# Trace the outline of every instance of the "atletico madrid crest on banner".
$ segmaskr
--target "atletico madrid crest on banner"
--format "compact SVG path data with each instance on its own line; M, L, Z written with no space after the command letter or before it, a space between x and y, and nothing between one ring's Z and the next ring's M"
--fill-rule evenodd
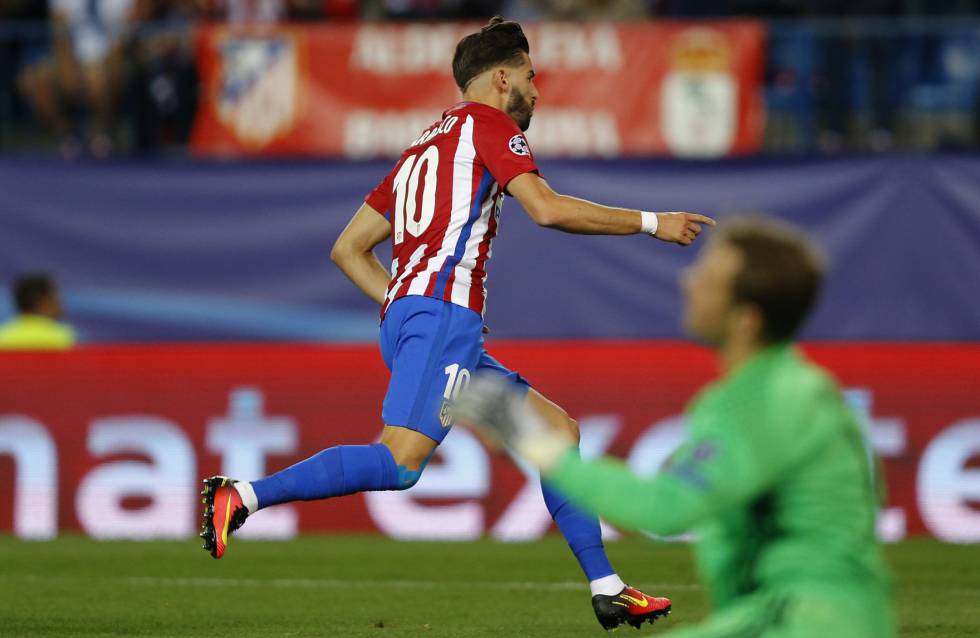
M220 68L216 99L216 111L221 122L234 133L239 142L247 146L263 146L278 136L290 130L296 119L300 86L298 46L293 36L279 32L270 37L227 37L219 44Z

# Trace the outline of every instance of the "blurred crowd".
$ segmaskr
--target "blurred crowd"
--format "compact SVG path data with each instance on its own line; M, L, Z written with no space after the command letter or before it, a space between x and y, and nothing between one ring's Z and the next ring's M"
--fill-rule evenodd
M500 13L513 19L616 20L750 16L769 18L815 18L980 15L977 0L581 0L0 0L0 147L22 147L23 128L9 123L35 121L64 157L87 155L104 158L119 151L142 152L181 147L187 141L196 109L198 88L193 51L193 26L201 21L243 23L315 21L472 19ZM828 38L817 48L812 94L808 98L817 112L818 129L813 135L822 151L845 149L852 117L850 96L855 55L863 59L870 91L868 145L873 151L891 148L896 128L896 66L905 42L897 37L877 37L858 42L853 38ZM777 89L791 78L772 54L767 80ZM921 55L942 55L927 43Z

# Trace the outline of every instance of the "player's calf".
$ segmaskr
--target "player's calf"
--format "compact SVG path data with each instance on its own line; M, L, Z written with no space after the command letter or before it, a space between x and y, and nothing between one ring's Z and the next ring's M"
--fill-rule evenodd
M389 489L400 490L410 489L417 483L426 466L432 457L438 445L435 441L420 433L403 427L386 425L382 432L380 443L388 449L397 469L397 482Z

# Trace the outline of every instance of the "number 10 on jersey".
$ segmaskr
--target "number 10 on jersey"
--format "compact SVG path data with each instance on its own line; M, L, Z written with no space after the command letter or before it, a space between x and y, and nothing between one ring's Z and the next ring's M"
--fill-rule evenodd
M413 155L406 158L394 178L393 188L395 195L395 203L393 212L394 232L394 244L401 244L404 240L404 231L418 238L431 223L435 212L436 186L439 158L438 147L430 146L420 155ZM420 205L417 205L420 176L424 166L426 170Z

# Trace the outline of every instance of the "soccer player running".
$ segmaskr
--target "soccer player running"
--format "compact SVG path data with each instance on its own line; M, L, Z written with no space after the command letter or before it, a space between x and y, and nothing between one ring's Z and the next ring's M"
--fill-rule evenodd
M205 480L204 548L218 559L226 552L229 534L242 525L249 514L266 507L292 501L321 499L370 490L404 490L413 486L452 424L447 404L478 370L495 374L517 389L530 409L577 441L577 425L565 412L485 352L483 338L486 270L505 192L515 197L538 225L573 233L619 235L645 233L662 240L688 246L710 218L690 213L657 213L608 207L554 192L540 175L523 132L528 128L538 95L527 40L519 24L494 17L485 28L460 40L451 65L463 98L408 146L390 173L368 196L333 246L331 258L360 289L381 306L380 348L392 376L383 404L381 442L370 445L334 447L268 477L249 483L216 476ZM590 583L594 610L602 626L610 630L625 622L638 626L668 613L670 600L650 597L624 583L606 558L597 518L572 506L563 495L546 485L542 488L546 505ZM393 255L390 274L378 260L372 250L391 236Z
M890 638L895 635L889 580L873 535L877 501L863 437L834 380L825 371L806 360L790 343L811 307L823 276L820 262L801 235L783 226L759 220L722 225L684 278L686 330L715 348L724 375L697 395L688 408L688 437L657 476L637 477L623 463L607 458L584 463L574 451L574 441L527 409L511 389L484 377L476 378L451 411L463 424L472 424L537 465L548 482L578 505L622 526L669 536L693 529L699 533L696 549L698 568L709 589L715 613L702 624L670 633L670 638Z

